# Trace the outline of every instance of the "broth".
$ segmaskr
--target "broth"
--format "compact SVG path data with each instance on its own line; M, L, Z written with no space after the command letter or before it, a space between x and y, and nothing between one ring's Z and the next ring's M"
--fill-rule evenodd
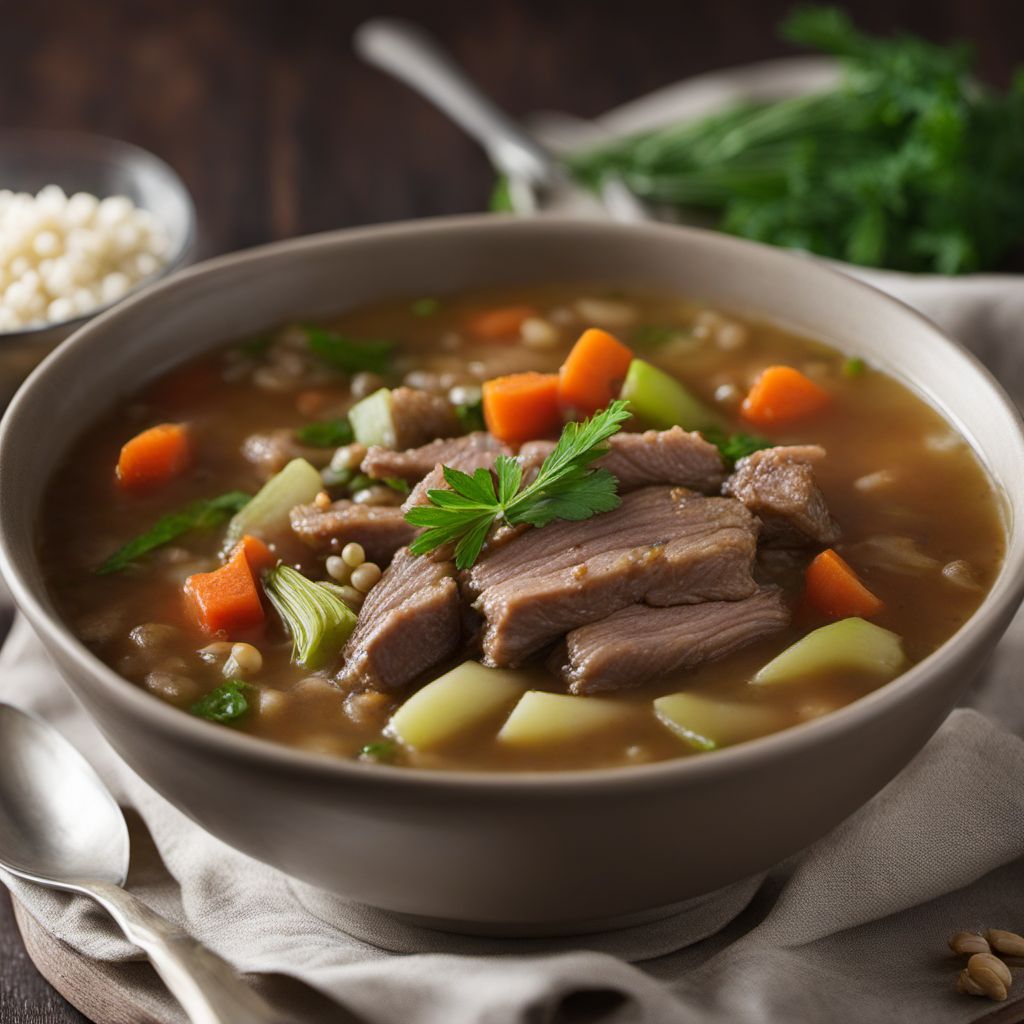
M817 342L766 325L711 311L671 296L587 285L474 291L427 304L405 299L354 310L326 325L355 338L394 338L400 346L382 378L342 375L309 355L303 330L285 326L266 338L233 342L151 384L83 432L51 483L39 534L43 565L58 606L77 635L125 678L186 709L225 681L220 661L200 651L219 639L251 641L262 653L262 669L246 677L249 711L228 726L276 741L332 754L440 769L571 769L647 762L699 754L652 714L652 699L681 690L772 712L763 719L777 729L830 712L879 686L878 677L839 668L780 686L751 685L756 670L827 619L799 610L790 626L717 661L646 681L636 688L601 696L628 709L618 724L593 736L523 749L495 741L503 718L492 718L429 753L396 743L387 730L388 717L407 695L467 655L439 664L404 692L351 699L331 682L329 667L315 674L291 663L291 640L272 612L263 631L223 637L205 635L181 592L187 576L217 568L224 528L190 531L120 572L97 576L96 567L124 542L190 502L236 489L253 494L266 476L239 453L250 435L304 426L327 412L344 412L358 394L398 381L470 396L482 380L527 370L556 371L582 329L597 322L715 408L733 430L749 432L739 402L765 365L784 364L798 369L833 396L827 412L784 427L757 430L775 444L821 444L828 455L814 467L817 481L843 534L836 548L885 607L873 622L899 635L909 662L917 662L945 642L975 611L1000 568L1005 531L991 483L969 447L942 417L902 384ZM196 453L190 471L148 492L125 493L113 475L121 447L133 434L158 422L188 422ZM527 304L548 328L525 341L474 340L465 329L467 318L481 310ZM818 549L809 549L761 570L782 586L790 606L799 606L806 566ZM276 553L311 577L325 579L324 559L291 538L281 538ZM564 684L538 663L519 670L524 689L564 692Z

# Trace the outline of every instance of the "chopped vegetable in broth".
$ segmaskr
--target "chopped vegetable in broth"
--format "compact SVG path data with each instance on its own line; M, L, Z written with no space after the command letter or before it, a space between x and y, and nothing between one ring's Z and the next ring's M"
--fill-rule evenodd
M566 770L700 757L829 713L885 684L945 642L976 610L999 569L1005 540L999 500L966 440L910 390L858 357L773 327L667 295L599 285L570 284L398 298L315 325L297 323L231 343L148 384L83 434L52 482L39 542L51 589L73 631L126 679L182 710L224 728L363 763L448 770Z

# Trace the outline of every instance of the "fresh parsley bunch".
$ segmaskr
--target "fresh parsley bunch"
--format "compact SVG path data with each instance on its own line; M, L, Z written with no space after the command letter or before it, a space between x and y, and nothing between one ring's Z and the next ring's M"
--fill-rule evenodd
M811 7L796 10L783 25L783 34L792 41L834 55L841 60L845 77L838 88L765 105L745 104L708 117L617 142L570 157L570 168L585 183L597 188L606 174L616 174L641 197L657 203L716 212L723 229L749 238L871 266L955 274L994 267L1024 241L1024 71L1019 71L1009 92L1000 95L971 79L972 55L966 46L942 47L908 35L877 39L857 31L844 11Z
M444 466L444 476L449 488L428 491L429 504L411 508L404 517L412 525L426 528L409 547L414 554L424 554L444 545L455 543L455 564L461 569L469 568L476 560L491 529L495 524L544 526L556 519L577 521L618 508L617 479L606 470L593 468L592 463L608 451L605 443L630 415L626 401L616 400L586 421L567 423L554 450L545 459L535 480L523 488L523 467L514 457L498 456L493 472L480 468L472 475Z

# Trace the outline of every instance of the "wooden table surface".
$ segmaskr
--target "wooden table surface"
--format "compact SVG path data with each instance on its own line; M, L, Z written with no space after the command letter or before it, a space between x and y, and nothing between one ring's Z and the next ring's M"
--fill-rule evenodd
M58 0L18 4L0 1L0 125L88 130L133 141L161 155L181 173L197 202L205 255L293 235L356 224L478 210L486 203L492 176L480 151L440 115L402 87L361 64L350 52L351 29L363 19L383 12L414 17L438 34L480 83L513 114L553 108L587 117L692 74L793 52L773 35L788 0L689 0L688 4L649 0L513 0L368 3L331 0L106 0L98 4ZM1017 0L853 0L847 5L865 28L881 31L902 28L940 40L969 37L977 43L982 77L1005 85L1014 64L1024 62L1024 5ZM63 1024L85 1020L42 981L23 952L5 895L0 897L0 1024Z

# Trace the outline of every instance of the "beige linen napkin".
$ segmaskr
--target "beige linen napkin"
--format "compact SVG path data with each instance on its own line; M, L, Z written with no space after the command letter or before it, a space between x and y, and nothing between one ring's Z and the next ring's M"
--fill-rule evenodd
M275 974L296 978L370 1024L674 1024L802 1024L822 1021L957 1024L987 1017L994 1005L953 992L957 966L944 947L947 934L962 927L1024 927L1024 694L1018 671L1024 648L1024 617L1018 617L969 702L980 710L957 710L909 768L834 833L761 879L752 879L695 902L678 915L649 925L572 939L503 941L446 935L409 925L391 915L309 888L227 847L195 826L118 761L59 677L27 624L18 621L0 659L0 698L36 711L61 728L91 760L128 810L133 834L132 890L192 932L243 971L260 975L273 994ZM880 275L884 286L952 329L986 360L1019 400L1024 389L1024 283L1014 278L986 277L957 281ZM129 989L163 1021L183 1019L152 973L100 912L85 901L3 878L37 920L68 944L100 962L109 985ZM321 1007L305 1014L309 1021L349 1020L348 1013ZM1024 982L1017 982L1010 998L1024 1000Z

